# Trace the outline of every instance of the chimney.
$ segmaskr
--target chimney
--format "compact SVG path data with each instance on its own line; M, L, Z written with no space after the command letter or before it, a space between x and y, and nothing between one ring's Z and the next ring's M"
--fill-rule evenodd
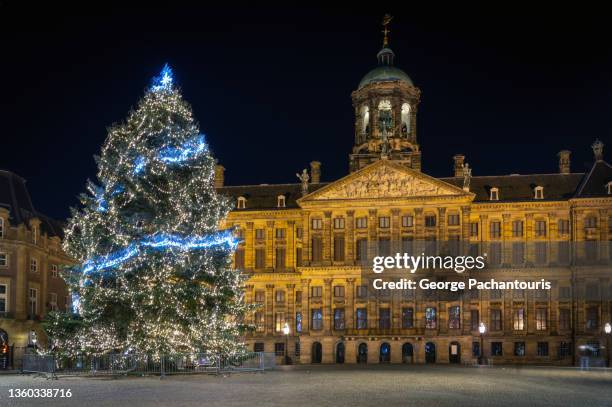
M465 157L465 156L461 154L456 154L458 155L453 156L454 164L454 176L457 177L463 177L463 168Z
M216 164L215 167L214 188L220 188L224 186L224 173L225 169L222 165Z
M571 152L568 150L563 150L558 153L559 161L559 173L562 174L570 174L571 171L570 166L570 156Z
M312 161L311 163L310 161L311 175L311 183L320 183L321 171L321 163L317 161Z

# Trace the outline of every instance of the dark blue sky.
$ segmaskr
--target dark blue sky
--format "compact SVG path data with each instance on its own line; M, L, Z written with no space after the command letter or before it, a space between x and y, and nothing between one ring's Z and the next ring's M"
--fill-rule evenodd
M91 10L53 5L46 9L0 0L2 102L0 108L0 166L26 177L36 208L56 218L65 217L87 179L95 176L94 158L106 136L106 126L124 119L164 63L169 62L217 158L226 168L227 184L295 182L295 174L315 159L323 163L323 181L346 175L353 138L353 114L350 95L366 72L376 65L375 56L381 45L380 20L385 11L395 15L390 41L398 64L422 91L417 134L423 153L423 171L435 176L451 176L453 154L463 152L477 175L558 171L556 153L563 148L572 150L572 171L583 171L593 157L589 145L598 137L612 149L612 29L603 10L592 8L537 8L512 2L512 9L438 6L432 9L394 6L343 9L274 7L192 8L188 6L117 8L94 2Z

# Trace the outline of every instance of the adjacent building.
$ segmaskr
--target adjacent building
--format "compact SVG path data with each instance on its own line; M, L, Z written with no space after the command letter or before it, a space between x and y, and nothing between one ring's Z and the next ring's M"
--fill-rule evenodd
M233 197L236 205L225 223L236 228L242 242L235 255L235 266L247 271L250 277L246 287L246 300L260 306L248 319L255 328L246 338L251 350L274 352L281 358L285 355L297 363L472 363L481 355L493 363L538 363L572 365L587 356L594 363L603 363L607 352L604 324L612 320L612 278L609 243L612 238L612 168L604 159L602 142L595 142L593 167L586 173L571 172L569 150L558 153L558 169L547 174L472 176L464 155L456 154L447 178L434 178L422 172L417 120L421 92L406 73L394 65L394 53L386 44L378 54L378 66L365 75L352 95L355 116L353 148L348 157L349 175L331 182L322 182L320 162L311 162L310 174L304 172L296 184L224 186L222 166L217 166L217 192ZM550 290L477 290L451 291L373 290L364 273L371 256L399 253L487 254L487 268L482 271L459 274L453 271L435 270L415 276L450 281L470 278L553 282ZM481 322L487 328L483 336L478 332ZM283 333L287 323L289 335Z
M48 312L54 310L65 310L68 302L66 286L60 275L61 266L70 263L61 248L62 227L59 223L40 213L34 208L24 179L9 171L0 170L0 369L18 365L18 361L27 348L46 344L46 337L40 323Z

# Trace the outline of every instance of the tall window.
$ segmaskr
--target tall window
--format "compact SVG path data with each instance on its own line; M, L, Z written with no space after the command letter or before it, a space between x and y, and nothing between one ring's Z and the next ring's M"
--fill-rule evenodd
M336 261L340 262L345 260L345 241L344 236L335 236L334 239L334 261Z
M541 186L536 186L534 190L534 199L544 199L544 188Z
M480 322L479 317L479 310L471 310L470 313L470 327L471 331L478 331Z
M362 127L361 129L363 136L366 136L370 134L370 117L369 106L365 105L363 106L362 107ZM363 137L362 138L362 142L365 141L365 137Z
M537 356L548 356L549 354L549 349L548 342L538 342L537 345Z
M275 230L276 238L279 239L284 239L286 236L286 229L284 228L278 228Z
M38 240L38 235L39 233L38 226L34 225L33 227L32 225L32 242L35 244L37 244Z
M280 248L276 248L276 257L275 261L276 269L280 270L285 269L286 261L286 250L287 249L283 248L278 247Z
M321 330L322 328L322 311L319 307L318 309L313 309L311 313L312 316L311 327L312 330Z
M334 229L344 229L345 227L345 219L341 217L336 217L338 218L334 218Z
M448 217L448 225L451 226L458 226L460 223L460 219L459 214L449 214Z
M356 228L361 229L367 228L368 221L367 217L359 217L357 218L356 219Z
M513 329L516 330L524 330L525 328L525 312L524 308L514 309L513 320Z
M388 100L381 100L378 106L378 126L380 132L391 132L394 127L392 111L392 103Z
M566 330L566 331L571 329L570 315L570 309L566 308L561 308L559 311L559 329L562 330Z
M548 244L545 242L536 242L535 245L535 263L538 264L545 264L547 261L547 252Z
M512 223L512 236L515 237L522 237L523 235L523 221L521 220L514 220Z
M366 260L367 258L368 253L367 248L367 239L363 238L356 240L356 259L360 261Z
M501 236L501 222L497 221L492 221L490 224L490 238L494 239L502 237Z
M322 259L322 251L323 247L322 238L318 236L316 236L311 239L312 248L311 246L312 251L311 256L312 254L312 261L317 262L321 261Z
M242 197L238 197L237 204L237 209L245 209L246 207L246 198Z
M368 286L366 285L361 285L357 287L357 297L362 299L367 297Z
M235 254L235 264L236 268L240 269L244 269L245 267L245 252L244 248L237 248Z
M389 256L391 251L391 242L389 238L379 238L378 243L378 255L381 256Z
M514 356L525 356L525 342L515 342L514 345Z
M8 286L5 284L0 284L0 314L5 313L8 311Z
M491 342L491 356L502 356L503 354L503 349L502 342Z
M410 105L407 103L403 103L401 109L401 133L403 137L407 137L407 136L410 132Z
M8 265L8 257L6 253L0 253L0 267L7 267Z
M379 311L379 328L382 329L390 329L391 327L391 316L390 309L388 308L380 308Z
M514 242L512 245L512 263L515 264L523 264L525 259L524 248L524 243L522 242Z
M367 329L367 309L365 308L357 308L356 313L356 328L359 329Z
M502 262L502 246L501 242L491 242L489 245L489 264L494 265L500 265Z
M461 324L460 323L460 307L458 306L451 306L449 308L448 325L449 329L459 329Z
M405 215L407 216L402 216L402 227L412 227L414 224L414 217L410 215Z
M334 297L339 298L343 298L345 295L345 287L340 285L336 285L338 286L334 286L333 291L334 289Z
M302 248L296 248L296 253L295 257L296 267L301 267L303 264Z
M265 230L260 228L255 230L255 237L257 240L261 240L265 239Z
M314 298L321 298L322 296L322 287L320 286L315 286L311 287L311 297Z
M276 303L284 303L285 301L285 291L283 290L277 290L276 293L276 297L275 299Z
M587 228L596 228L597 226L597 218L594 216L590 216L584 219L584 227Z
M536 311L536 330L546 330L547 328L547 308L537 308Z
M255 302L260 303L264 303L265 301L265 291L263 290L257 290L255 293Z
M499 189L497 188L491 188L490 193L490 200L494 201L499 200Z
M379 217L379 227L382 228L389 228L390 226L390 217Z
M33 288L29 288L28 305L28 309L30 318L34 318L38 313L37 300L38 302L38 290Z
M286 207L286 197L283 195L279 195L277 198L277 207L282 208L282 207Z
M586 328L592 330L598 329L599 325L599 308L596 306L591 306L586 309Z
M471 222L470 225L470 237L478 237L478 223L476 222Z
M300 311L296 312L296 331L297 333L301 333L302 331L302 313L303 312Z
M261 248L259 248L255 250L255 268L261 269L265 267L265 249Z
M545 237L546 235L546 221L543 220L539 220L535 222L535 231L536 236L541 237Z
M34 273L38 272L38 264L37 259L33 258L31 258L30 265L30 271Z
M432 307L427 307L425 310L425 328L430 329L435 329L437 326L437 321L436 308Z
M314 218L311 222L311 228L314 230L318 230L322 229L322 219L318 218Z
M561 235L565 235L569 234L569 220L565 219L559 219L558 222L558 234Z
M428 227L435 227L436 225L436 216L434 215L426 215L425 218L425 226Z
M263 311L257 311L255 314L255 319L256 331L259 332L264 332L265 330L265 315Z
M402 309L402 328L405 329L409 329L414 327L414 312L413 308L409 307L405 307L403 308Z
M301 304L302 300L302 291L296 291L295 294L295 303L297 304Z
M406 236L402 237L402 252L405 253L411 254L413 253L414 239L410 236ZM408 290L403 290L406 291L410 291Z
M56 311L58 310L57 301L57 293L55 293L51 292L49 298L49 307L51 311Z
M345 329L345 312L344 308L338 308L334 309L334 329L337 330L341 330Z
M502 319L501 310L499 309L491 309L490 312L490 319L491 331L501 331L502 327Z

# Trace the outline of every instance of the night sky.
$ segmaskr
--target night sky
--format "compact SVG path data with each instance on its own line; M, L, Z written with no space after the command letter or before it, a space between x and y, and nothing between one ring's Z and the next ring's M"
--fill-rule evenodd
M0 168L11 170L26 178L36 209L51 216L65 219L88 178L95 178L94 156L106 137L106 126L123 121L165 62L171 63L186 100L190 102L215 155L226 168L226 185L297 182L295 175L312 160L322 161L322 180L327 181L346 175L353 138L353 113L350 96L364 74L376 66L376 54L382 43L380 20L386 11L394 15L390 44L396 55L396 65L405 70L422 91L417 134L423 153L423 171L434 176L451 176L453 154L465 153L475 175L557 172L557 151L571 149L573 172L582 172L592 160L591 143L598 137L612 149L612 30L607 12L593 8L539 9L513 2L511 8L449 8L441 3L431 9L397 7L393 5L328 9L279 6L218 8L163 7L148 3L139 8L112 7L106 2L91 2L91 10L53 4L44 10L33 2L0 1L0 96Z

